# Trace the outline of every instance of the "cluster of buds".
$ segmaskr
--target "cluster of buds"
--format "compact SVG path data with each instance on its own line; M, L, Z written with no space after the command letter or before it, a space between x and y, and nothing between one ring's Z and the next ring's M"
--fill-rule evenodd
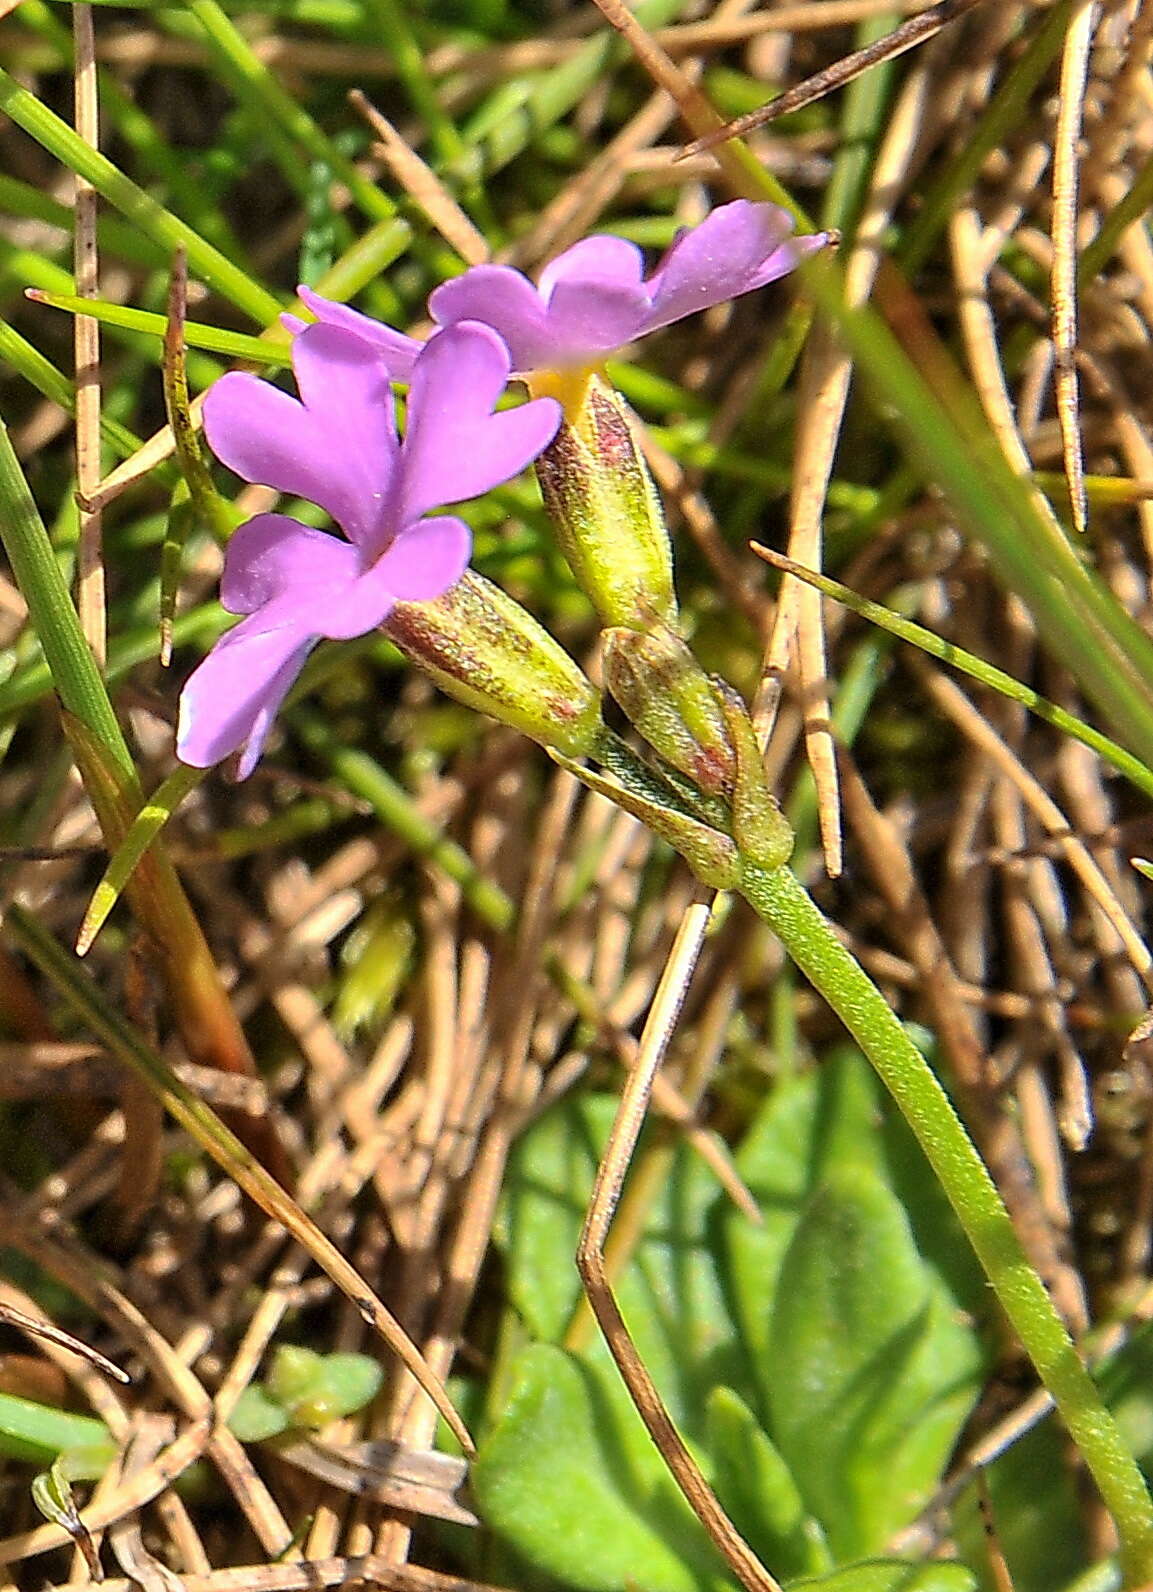
M550 263L537 285L505 266L477 266L434 291L428 304L435 332L423 343L302 289L313 323L289 317L298 399L244 373L225 376L206 396L204 430L216 455L245 479L313 501L333 518L344 540L279 514L261 514L240 527L227 547L220 598L242 621L220 639L182 692L177 747L183 761L203 768L232 755L243 778L259 758L277 710L317 641L349 639L379 628L447 693L532 737L667 838L711 884L735 884L742 857L762 867L777 867L788 857L792 838L764 780L759 750L744 706L727 686L704 673L679 633L671 547L661 507L626 404L599 373L607 357L640 335L779 278L826 241L823 235L795 238L790 217L776 206L737 201L682 235L648 278L638 249L618 238L590 237ZM467 567L472 541L465 521L440 511L506 482L534 459L544 499L567 561L602 622L606 687L647 746L644 763L604 726L599 694L576 664L523 608ZM516 408L496 409L511 375L524 380L531 396ZM409 384L403 439L398 432L393 383Z

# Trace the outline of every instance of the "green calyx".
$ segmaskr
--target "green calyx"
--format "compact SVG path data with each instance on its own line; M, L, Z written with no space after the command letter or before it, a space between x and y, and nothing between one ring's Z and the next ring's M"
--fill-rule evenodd
M605 682L610 694L648 744L703 792L729 798L737 780L737 759L718 692L685 643L668 625L655 623L645 631L615 626L602 635Z
M525 609L483 577L470 570L445 595L430 601L397 604L381 627L401 652L449 695L569 757L584 757L596 740L601 723L599 694L577 665Z
M560 396L566 415L554 440L537 460L536 470L545 503L570 569L604 624L644 630L655 620L674 623L677 610L673 582L671 547L659 497L642 456L624 400L596 374L584 374L579 378L535 375L530 385L534 395Z

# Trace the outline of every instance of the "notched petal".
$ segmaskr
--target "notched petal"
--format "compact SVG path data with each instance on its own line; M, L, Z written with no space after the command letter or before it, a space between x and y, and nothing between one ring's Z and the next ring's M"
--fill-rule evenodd
M187 681L180 698L176 750L180 760L194 767L208 768L239 751L238 779L247 778L258 760L277 712L319 636L302 631L294 625L269 626L264 611L244 619L218 641Z
M221 584L221 603L230 613L249 614L296 589L300 593L303 606L319 611L311 605L348 586L356 578L362 564L356 549L331 534L306 526L287 516L268 514L255 517L237 528L226 549Z
M510 355L500 336L489 327L470 322L447 328L430 341L413 371L401 465L402 476L396 525L405 529L429 509L475 497L515 475L550 442L560 422L560 408L552 399L538 399L498 414L493 411L509 375Z

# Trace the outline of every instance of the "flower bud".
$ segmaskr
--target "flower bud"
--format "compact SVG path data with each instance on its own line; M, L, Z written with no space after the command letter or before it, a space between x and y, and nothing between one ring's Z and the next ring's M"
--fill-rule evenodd
M656 618L671 623L677 617L670 541L657 491L639 449L624 400L595 374L583 377L579 397L573 399L571 377L561 389L566 415L554 439L537 458L536 469L546 507L554 523L561 547L575 578L605 624L644 629ZM556 385L538 373L529 384L535 396L551 394Z
M644 823L651 832L667 842L685 859L697 879L714 889L734 889L741 883L741 857L732 837L678 808L676 791L668 785L662 793L662 777L641 765L629 766L628 748L623 748L624 760L604 773L563 758L558 760L586 785Z
M571 758L583 757L596 745L601 726L600 695L577 665L527 611L492 583L468 569L458 582L438 599L396 604L380 628L407 658L425 672L447 694Z
M767 782L762 753L745 703L731 686L719 679L715 682L736 758L736 777L731 800L733 832L743 858L767 870L783 867L793 852L795 836Z
M713 795L732 793L736 774L736 756L716 689L682 639L667 625L655 624L643 631L616 626L603 633L605 682L611 695L647 743L699 789Z

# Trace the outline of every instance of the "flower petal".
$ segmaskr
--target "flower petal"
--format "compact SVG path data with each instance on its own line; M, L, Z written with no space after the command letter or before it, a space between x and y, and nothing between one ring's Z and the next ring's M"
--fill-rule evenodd
M471 534L467 525L455 515L421 519L410 529L400 534L380 558L370 576L386 587L396 601L409 602L431 600L441 596L457 583L467 566L471 551Z
M537 368L542 362L538 355L549 348L550 331L546 303L528 278L518 271L504 266L478 265L436 288L428 300L429 314L444 329L466 321L482 323L494 329L508 346L512 368L519 371Z
M651 305L642 279L644 263L640 249L625 239L599 234L579 242L550 262L541 273L540 290L549 307L549 329L562 363L586 363L606 355L638 336Z
M471 319L494 328L508 345L513 370L556 369L593 362L635 337L650 305L641 280L644 261L638 248L623 239L597 235L578 243L551 262L542 273L539 291L523 274L508 267L478 266L436 289L428 301L431 314L444 327Z
M239 778L246 778L259 758L276 713L319 636L292 625L268 625L266 609L248 617L220 638L186 683L180 698L176 750L180 760L194 767L209 767L240 750Z
M265 513L239 526L226 547L220 599L227 611L246 615L294 591L301 594L302 606L310 609L314 629L320 634L325 633L323 624L316 621L333 599L357 579L363 564L356 549L331 534L303 525L288 516Z
M306 498L327 510L354 542L373 541L386 514L397 452L394 407L386 364L370 343L343 329L317 325L306 328L294 341L293 360L303 403L254 377L239 373L227 374L209 390L205 402L205 431L214 453L243 478Z
M646 284L653 304L643 328L645 333L769 283L792 270L801 256L826 242L824 233L813 238L793 239L793 219L784 209L771 203L737 200L716 209L699 225L680 234Z
M499 414L492 412L509 376L509 350L490 326L469 322L449 328L431 339L414 367L401 458L402 476L393 526L404 529L428 509L477 496L515 475L551 441L561 418L559 404L544 397Z
M300 299L321 323L349 331L371 344L384 359L393 381L408 382L412 366L424 345L419 341L349 307L326 299L304 284L297 289ZM288 317L281 316L286 323Z

